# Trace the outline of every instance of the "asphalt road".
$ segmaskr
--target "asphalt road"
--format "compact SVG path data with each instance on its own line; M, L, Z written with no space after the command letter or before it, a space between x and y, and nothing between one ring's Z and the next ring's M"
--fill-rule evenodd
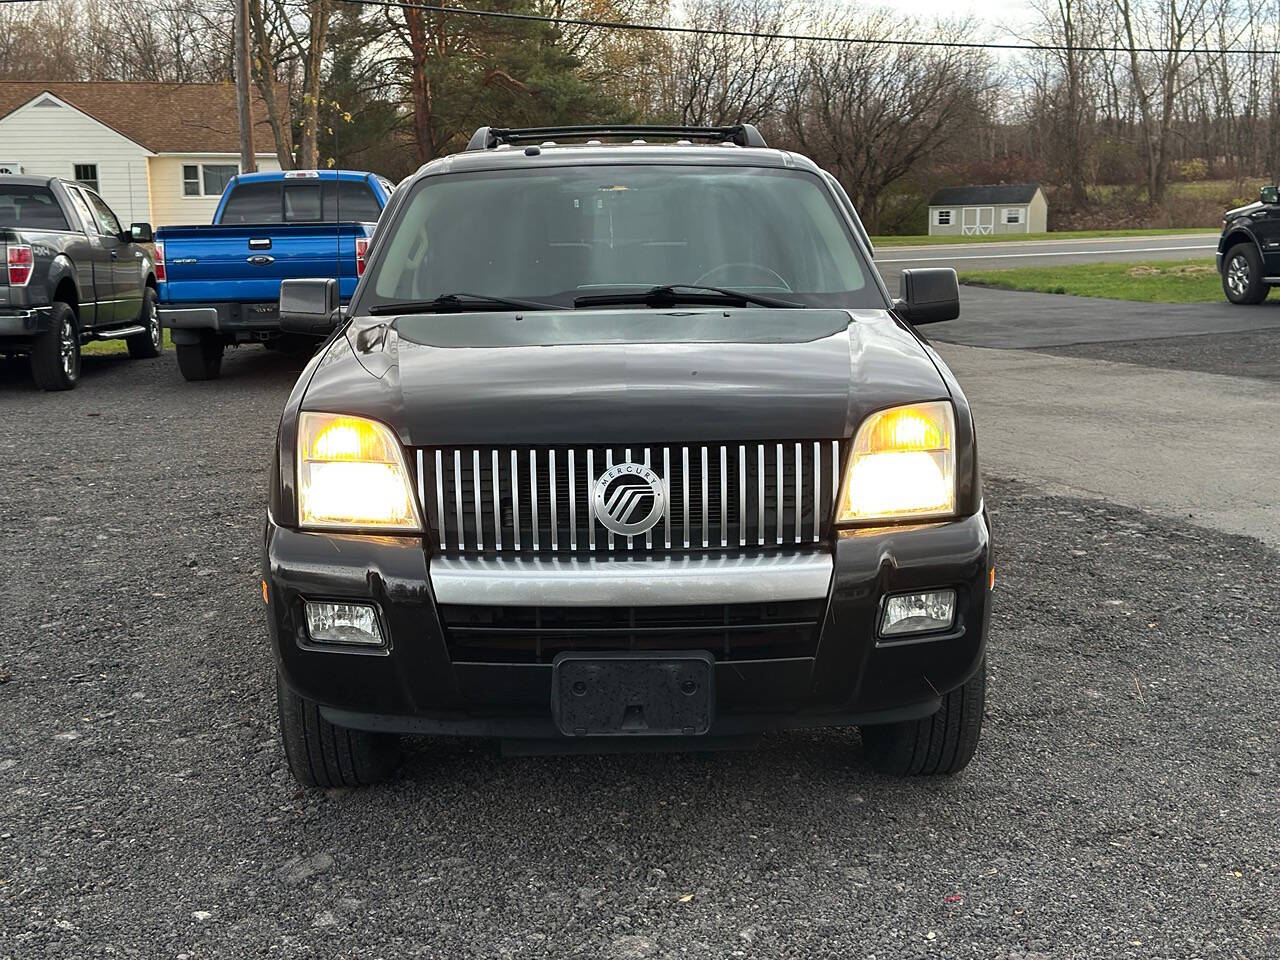
M1177 260L1203 257L1211 259L1216 251L1218 232L1200 234L1180 234L1123 238L1101 238L1066 240L959 242L955 244L901 247L881 246L876 249L876 264L892 290L896 292L901 270L911 267L953 266L957 271L1102 262L1130 262L1152 260Z
M1000 551L985 739L972 767L954 780L902 781L876 776L862 762L855 732L829 731L770 736L752 752L677 756L502 758L489 743L418 741L399 780L368 791L299 792L289 778L275 730L271 662L258 594L258 542L272 432L297 365L257 350L228 356L225 380L197 386L181 382L170 354L157 361L87 359L84 383L71 394L37 394L16 367L0 367L0 601L7 615L0 651L0 958L430 957L747 958L1273 958L1280 954L1280 762L1278 558L1256 540L1005 479L989 462L987 491ZM1011 353L960 347L978 359ZM1206 458L1222 443L1206 437Z

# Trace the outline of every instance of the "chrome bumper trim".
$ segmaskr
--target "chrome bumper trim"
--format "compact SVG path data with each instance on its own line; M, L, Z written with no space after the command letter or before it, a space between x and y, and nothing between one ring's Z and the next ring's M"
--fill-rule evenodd
M559 559L434 557L430 564L430 579L437 602L444 604L532 606L657 606L789 601L824 598L828 595L834 563L830 554L825 551L730 557L625 558Z

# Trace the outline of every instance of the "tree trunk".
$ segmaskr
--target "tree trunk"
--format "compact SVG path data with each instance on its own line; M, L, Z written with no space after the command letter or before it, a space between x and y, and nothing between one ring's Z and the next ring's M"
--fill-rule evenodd
M425 65L427 57L427 42L422 10L410 6L403 11L409 36L410 58L410 84L413 107L413 125L416 156L419 165L425 164L431 157L429 110L425 74Z
M266 32L259 0L250 0L251 21L255 43L256 74L255 79L265 104L268 120L273 136L278 160L282 170L294 170L294 149L291 124L287 112L282 117L274 73L274 62Z
M317 145L320 99L324 49L331 11L331 0L309 0L310 23L309 41L304 62L304 85L302 119L302 136L300 146L299 166L303 169L316 169L320 166Z
M242 173L256 172L256 153L254 145L254 120L250 100L250 81L249 0L237 0L235 22L235 64L238 120L240 139L240 169Z

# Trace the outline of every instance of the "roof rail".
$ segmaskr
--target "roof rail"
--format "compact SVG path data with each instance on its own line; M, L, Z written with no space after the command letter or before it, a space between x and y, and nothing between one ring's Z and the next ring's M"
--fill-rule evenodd
M768 145L753 124L737 124L729 126L700 126L624 125L535 127L531 128L503 128L484 126L477 129L468 143L467 151L492 149L501 144L514 144L526 142L539 142L556 138L575 139L590 137L605 137L628 136L640 138L646 136L671 137L733 143L739 146L764 148Z

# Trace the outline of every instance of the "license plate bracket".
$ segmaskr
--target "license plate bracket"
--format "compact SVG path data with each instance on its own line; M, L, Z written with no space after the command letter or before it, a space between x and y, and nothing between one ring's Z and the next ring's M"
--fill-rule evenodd
M701 736L710 730L714 707L714 658L706 651L674 652L654 651L612 654L565 652L557 656L553 663L552 712L560 731L567 736Z

